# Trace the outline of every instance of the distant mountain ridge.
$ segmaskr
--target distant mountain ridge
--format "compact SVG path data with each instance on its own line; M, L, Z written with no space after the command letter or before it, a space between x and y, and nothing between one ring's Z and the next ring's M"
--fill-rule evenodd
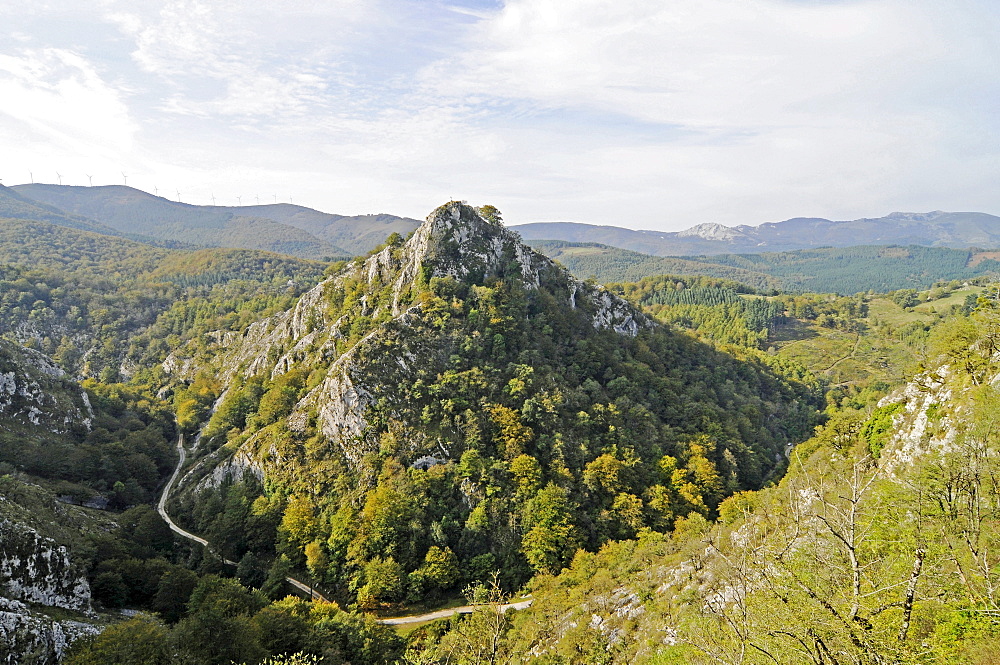
M1000 247L1000 217L984 213L935 211L926 213L894 212L884 217L839 221L817 218L794 218L780 222L769 222L756 226L742 225L730 227L714 223L703 223L679 232L665 232L564 222L529 223L514 227L527 241L558 240L581 243L598 243L659 256L709 255L735 253L757 253L828 247L845 247L863 245L914 245L963 249L972 247L987 248Z
M656 275L701 275L733 280L759 290L778 290L850 294L871 290L882 292L905 288L927 288L941 280L967 280L1000 274L1000 252L913 245L869 245L804 249L781 252L755 252L686 256L655 256L595 243L575 243L558 240L537 240L529 243L533 248L558 261L580 279L592 277L601 283L636 281Z
M389 215L368 215L348 216L325 213L302 206L287 204L243 206L202 206L173 201L131 187L119 186L80 187L43 184L26 184L4 189L19 200L51 211L50 217L59 213L66 220L44 217L36 210L30 218L115 235L142 236L155 239L221 247L267 250L305 258L347 257L367 252L382 242L392 233L408 234L420 224L415 220ZM26 218L22 215L6 214L10 217Z
M69 214L53 206L32 199L22 195L10 188L0 185L0 218L17 219L46 222L74 229L95 232L107 235L122 235L122 233L112 228L81 216Z
M25 184L0 188L0 217L38 220L109 235L122 235L159 242L272 251L309 259L340 258L364 254L383 243L390 234L397 233L404 237L419 227L419 220L387 214L339 215L287 203L239 206L202 206L173 201L130 187L116 185L87 187L40 184ZM567 222L539 222L512 226L527 241L555 240L576 243L594 243L651 255L683 257L794 251L815 248L900 245L961 249L976 248L1000 248L1000 217L985 213L936 211L924 213L895 212L883 217L840 221L803 217L751 226L702 223L676 233Z

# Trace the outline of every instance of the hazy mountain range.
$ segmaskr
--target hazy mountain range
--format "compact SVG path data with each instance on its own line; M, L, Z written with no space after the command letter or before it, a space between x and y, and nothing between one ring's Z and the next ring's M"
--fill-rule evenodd
M700 224L680 232L640 231L617 227L564 222L533 223L516 226L516 230L527 240L561 240L576 242L598 243L658 256L703 255L734 253L754 253L828 247L842 247L864 245L916 245L936 247L967 248L971 247L990 248L1000 246L1000 217L984 213L935 211L926 213L910 213L896 212L881 218L866 218L848 221L835 221L819 218L795 218L780 222L769 222L756 226L742 225L731 227L713 223Z
M419 221L390 215L370 215L348 216L325 213L301 206L284 203L235 207L194 205L173 201L125 186L78 187L41 184L28 184L0 190L0 213L9 217L26 218L24 209L5 212L12 198L22 209L25 203L36 202L51 214L45 221L83 228L79 219L83 218L104 227L85 229L159 240L210 246L266 250L307 258L345 257L367 252L394 232L407 234L419 225ZM42 219L37 212L29 218Z
M307 207L285 203L241 206L202 206L173 201L125 186L76 187L45 184L31 184L0 188L0 214L9 218L33 219L101 233L190 245L270 250L304 258L330 258L364 254L383 242L393 231L406 236L420 225L418 220L386 214L348 216L323 212ZM579 243L595 243L657 256L684 256L775 252L824 247L844 247L864 245L910 245L953 248L1000 248L1000 217L984 213L935 211L927 213L893 213L884 217L839 221L816 218L795 218L780 222L729 227L713 223L700 224L676 233L566 222L527 223L513 227L527 241L555 240Z

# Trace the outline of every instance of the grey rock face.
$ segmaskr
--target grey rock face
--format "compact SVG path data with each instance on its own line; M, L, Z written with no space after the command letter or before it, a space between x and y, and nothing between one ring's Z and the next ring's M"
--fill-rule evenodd
M72 426L80 426L89 431L93 416L86 393L77 386L65 379L65 373L43 354L6 341L0 341L0 416L23 425L42 427L53 433L60 434L67 432Z
M49 606L84 612L90 611L91 593L87 580L72 564L67 549L40 535L30 527L0 518L0 590L8 597Z
M71 644L79 638L99 634L100 627L83 622L68 620L58 621L33 613L24 603L0 597L0 665L21 665L25 663L36 665L54 665L60 662Z

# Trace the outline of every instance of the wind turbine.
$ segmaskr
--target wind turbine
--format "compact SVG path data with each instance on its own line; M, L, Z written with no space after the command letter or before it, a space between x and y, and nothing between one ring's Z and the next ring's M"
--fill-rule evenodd
M87 174L87 175L89 182L89 186L93 187L92 180L92 175Z
M61 173L60 175L57 171L57 175L59 182L60 187L62 185L61 178Z
M276 194L273 195L274 199L274 203L276 204L277 203L277 199Z
M154 185L154 195L157 196L158 196L158 187Z
M177 200L179 202L181 201L181 197L180 199L181 194L180 194L179 190L176 190Z
M29 177L31 184L35 184L33 182L33 174L30 170L29 173Z
M238 206L241 206L241 195L237 195L236 197L238 202Z
M259 207L259 195L255 195L256 203Z
M213 208L216 204L216 200L214 196L214 192L211 195L211 197Z
M127 186L127 176L123 171L122 174L124 181L124 185Z

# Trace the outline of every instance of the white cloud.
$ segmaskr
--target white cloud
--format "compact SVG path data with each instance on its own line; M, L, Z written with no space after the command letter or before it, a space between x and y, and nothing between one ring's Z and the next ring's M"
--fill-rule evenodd
M108 84L88 61L76 53L61 49L24 50L13 55L0 55L0 118L5 118L3 125L9 131L5 148L7 160L20 150L29 156L40 149L97 158L107 157L130 149L136 128L119 91Z
M508 150L552 174L562 171L567 178L555 192L535 188L534 215L547 208L553 217L610 222L616 214L629 217L631 226L682 226L702 221L755 222L799 214L858 215L925 202L927 181L964 149L957 140L973 119L964 104L950 102L949 97L997 99L997 47L988 40L997 18L983 22L974 15L979 3L898 2L893 0L814 2L707 0L697 3L651 3L640 0L603 1L511 0L500 12L471 31L464 50L425 69L422 80L428 94L460 104L474 96L520 109L526 126L552 110L567 112L568 124L557 129L565 139L545 142L546 155L526 141ZM965 178L986 189L999 170L995 164L987 173L960 166ZM936 186L940 206L963 206L948 189ZM518 179L528 192L539 172ZM996 128L996 119L979 117L980 121ZM567 200L574 183L580 196ZM598 199L593 206L575 202Z
M66 1L5 10L9 44L22 40L0 65L0 133L45 159L97 153L136 172L129 185L175 187L205 203L211 193L293 193L296 201L337 212L387 211L420 216L448 197L494 202L510 221L559 219L674 229L704 221L755 223L798 215L841 217L876 215L893 209L974 208L1000 213L997 106L1000 97L997 8L986 0L711 0L659 3L642 0L510 0L504 4L415 0L237 2L233 0L104 0L97 11ZM67 15L84 27L76 36L65 33Z

